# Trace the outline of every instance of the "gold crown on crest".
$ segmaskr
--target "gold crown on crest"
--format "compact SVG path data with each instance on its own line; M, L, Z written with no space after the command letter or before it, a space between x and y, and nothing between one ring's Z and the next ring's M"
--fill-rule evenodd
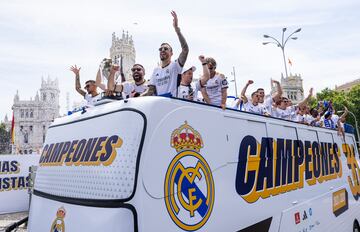
M192 127L188 125L187 121L185 121L185 123L179 127L180 128L174 130L171 136L171 147L175 148L177 152L179 152L185 150L194 150L198 152L200 151L200 150L203 146L203 142L200 134Z
M64 218L66 214L66 211L64 207L60 207L57 211L56 216L59 218Z

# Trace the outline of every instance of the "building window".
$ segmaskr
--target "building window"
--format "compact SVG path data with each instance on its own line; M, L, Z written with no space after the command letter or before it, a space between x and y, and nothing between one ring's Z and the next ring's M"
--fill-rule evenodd
M21 125L20 127L20 131L22 131L23 130L23 126Z
M24 154L27 154L28 153L27 150L24 150Z
M29 128L32 133L33 130L33 126L31 124Z
M25 117L24 116L24 110L22 109L20 110L21 114L21 118Z
M45 134L43 134L43 143L45 143L45 138L46 138Z
M30 112L26 111L25 116L27 119L29 117L29 113Z
M30 113L30 118L33 118L33 110L31 110Z

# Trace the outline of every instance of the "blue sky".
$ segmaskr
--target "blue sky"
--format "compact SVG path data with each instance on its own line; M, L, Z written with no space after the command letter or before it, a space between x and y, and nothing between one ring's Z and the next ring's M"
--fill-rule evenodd
M301 73L306 93L313 86L317 92L326 87L333 88L337 85L360 78L360 29L360 2L356 0L330 1L319 0L285 1L280 0L272 1L205 1L201 0L195 1L118 1L19 1L1 0L0 5L0 77L2 88L0 95L2 100L0 106L0 121L7 113L10 117L14 94L19 90L20 98L24 100L34 97L41 84L41 76L59 79L61 114L66 110L66 92L70 93L70 101L80 101L81 97L75 92L73 74L68 70L71 65L76 64L82 67L81 72L82 81L94 78L101 59L108 56L111 43L111 33L116 32L119 36L123 30L128 30L134 39L136 51L136 62L144 64L148 79L159 59L157 49L161 42L167 41L173 45L175 58L181 49L172 26L171 10L175 10L179 17L179 25L190 47L190 53L187 63L201 68L197 57L201 54L214 57L218 63L218 70L231 78L232 67L235 65L239 90L249 78L255 82L252 88L263 87L269 91L269 78L278 79L284 70L281 50L275 46L263 46L263 33L279 38L283 27L287 27L290 33L300 27L302 31L297 35L299 39L288 43L286 47L286 54L293 62L292 73ZM234 92L232 85L229 93Z

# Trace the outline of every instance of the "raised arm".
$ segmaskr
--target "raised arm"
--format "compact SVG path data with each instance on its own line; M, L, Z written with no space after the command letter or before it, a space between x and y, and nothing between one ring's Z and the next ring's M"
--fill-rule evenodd
M83 96L85 96L86 92L85 91L81 89L80 78L79 72L80 72L81 67L78 68L75 64L74 66L71 66L70 69L75 75L75 88L77 92Z
M126 80L125 75L123 71L123 57L121 54L120 63L120 70L121 82L125 82Z
M173 26L180 42L180 43L182 50L178 58L178 61L181 66L184 66L185 63L189 52L189 48L187 43L184 37L180 31L180 29L178 26L178 19L177 15L175 11L171 11L171 15L173 16Z
M283 91L281 87L280 82L275 80L272 80L270 81L276 85L277 92L272 96L274 102L277 102L281 97L283 93Z
M113 65L112 66L110 70L110 73L107 85L109 91L122 92L123 88L122 84L116 85L115 84L115 75L118 70L119 70L119 66Z
M241 97L239 98L243 99L244 103L247 103L248 101L248 100L245 94L246 94L246 91L249 85L253 84L253 81L252 80L248 80L248 81L243 89L242 88Z
M340 117L338 121L342 122L343 124L345 121L347 114L348 116L348 112L349 112L347 107L345 105L344 108L344 112Z
M99 69L96 76L96 83L95 81L96 86L97 86L104 91L106 90L106 86L102 83L101 82L101 78L100 69Z
M205 85L210 78L210 72L208 67L206 61L205 57L202 54L201 56L200 54L199 59L202 65L203 69L203 74L200 80L200 85L203 86Z
M301 102L298 104L298 106L299 108L307 103L310 99L313 94L313 89L312 87L309 91L309 93L307 97Z

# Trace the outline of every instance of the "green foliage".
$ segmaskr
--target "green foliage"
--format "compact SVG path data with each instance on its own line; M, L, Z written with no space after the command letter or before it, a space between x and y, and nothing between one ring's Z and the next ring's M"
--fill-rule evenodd
M345 106L354 114L359 124L360 122L360 85L356 85L348 92L347 93L342 91L339 92L328 88L323 89L320 93L317 93L317 101L326 100L331 100L336 111L343 111ZM355 128L355 120L353 116L349 114L347 117L347 123L348 123L352 124Z
M5 125L6 124L2 123L0 125L0 154L9 154L11 152L10 149L10 132L8 131L6 131Z
M317 99L314 97L310 97L308 104L309 104L310 108L316 108L317 104Z

